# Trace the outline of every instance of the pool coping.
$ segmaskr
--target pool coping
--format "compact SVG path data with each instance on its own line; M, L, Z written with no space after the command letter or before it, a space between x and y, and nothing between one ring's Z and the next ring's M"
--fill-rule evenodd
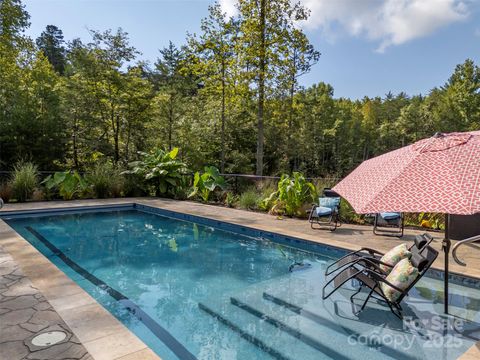
M140 360L161 359L152 350L84 290L66 275L6 223L0 218L0 240L4 248L21 267L24 273L46 298L72 331L79 339L94 359L131 360ZM66 209L70 211L98 208L124 207L140 205L178 213L178 211L169 208L164 199L140 198L96 200L38 203L22 204L24 209L2 211L1 214L50 212L57 210L62 212ZM239 226L250 229L295 239L308 243L341 250L357 250L358 246L349 244L331 239L326 243L321 238L311 239L307 236L302 236L292 231L284 231L280 232L267 226L249 225L243 225L234 221L228 221L216 218L214 214L208 215L198 213L184 209L187 215ZM478 342L462 355L458 359L468 360L480 358L480 342ZM461 276L479 279L480 277L456 273ZM96 330L93 334L89 334L93 323Z

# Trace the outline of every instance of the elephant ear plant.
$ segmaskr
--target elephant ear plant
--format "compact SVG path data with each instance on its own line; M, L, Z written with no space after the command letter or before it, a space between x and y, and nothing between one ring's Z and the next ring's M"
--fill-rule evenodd
M294 172L292 176L287 174L283 174L278 184L278 189L274 192L262 202L261 207L266 210L270 210L271 213L284 214L288 216L305 216L305 204L311 205L317 195L316 189L313 183L307 181L305 177L300 173Z
M49 175L42 183L49 190L57 189L60 196L65 200L70 200L74 198L77 194L81 194L88 190L88 184L82 176L76 171L66 171L64 172L56 172L53 176Z
M208 166L204 168L204 172L205 173L201 174L197 171L194 176L194 181L192 191L188 197L190 198L195 196L199 196L204 202L208 202L211 194L217 189L224 190L226 187L226 182L224 178L220 175L219 171L216 167L212 166L208 167Z
M130 170L124 172L124 174L134 174L140 176L149 183L154 186L156 196L165 195L174 196L177 187L182 185L182 179L187 169L186 164L177 159L179 148L175 148L169 152L167 152L161 149L157 149L149 153L139 152L142 157L142 159L129 164Z

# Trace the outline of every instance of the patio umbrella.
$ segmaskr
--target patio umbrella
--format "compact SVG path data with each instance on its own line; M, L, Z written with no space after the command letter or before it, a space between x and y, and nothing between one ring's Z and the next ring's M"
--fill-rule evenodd
M332 189L338 193L350 203L357 213L402 212L430 212L446 214L445 238L443 242L443 249L445 253L445 313L448 313L448 258L451 245L448 232L449 214L468 215L480 212L480 131L459 133L437 133L433 137L419 141L413 144L365 161Z

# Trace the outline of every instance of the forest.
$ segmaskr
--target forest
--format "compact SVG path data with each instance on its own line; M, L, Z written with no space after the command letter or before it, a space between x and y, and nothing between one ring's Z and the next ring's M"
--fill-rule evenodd
M358 100L334 97L334 88L318 79L318 84L308 87L300 86L301 77L314 66L321 66L321 49L315 49L298 24L309 17L308 9L287 0L238 0L238 15L230 18L225 17L218 3L210 6L208 17L202 20L199 33L186 34L185 44L171 44L160 49L158 59L152 64L143 60L124 29L90 29L91 39L87 42L76 39L64 39L61 29L51 24L35 40L23 35L31 20L21 0L1 0L0 5L0 170L9 172L18 161L28 161L45 171L76 170L83 173L102 160L121 170L155 148L169 151L178 148L178 157L191 172L213 165L223 173L255 174L275 176L296 171L311 177L342 177L364 160L436 133L480 129L480 67L469 59L453 68L451 77L425 95L400 93Z

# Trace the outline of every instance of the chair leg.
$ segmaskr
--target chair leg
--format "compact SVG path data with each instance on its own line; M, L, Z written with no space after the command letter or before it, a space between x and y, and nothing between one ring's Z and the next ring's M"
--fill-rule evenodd
M367 303L371 297L374 291L374 289L371 289L367 297L361 307L359 311L355 312L354 315L358 315L359 313L363 311Z

